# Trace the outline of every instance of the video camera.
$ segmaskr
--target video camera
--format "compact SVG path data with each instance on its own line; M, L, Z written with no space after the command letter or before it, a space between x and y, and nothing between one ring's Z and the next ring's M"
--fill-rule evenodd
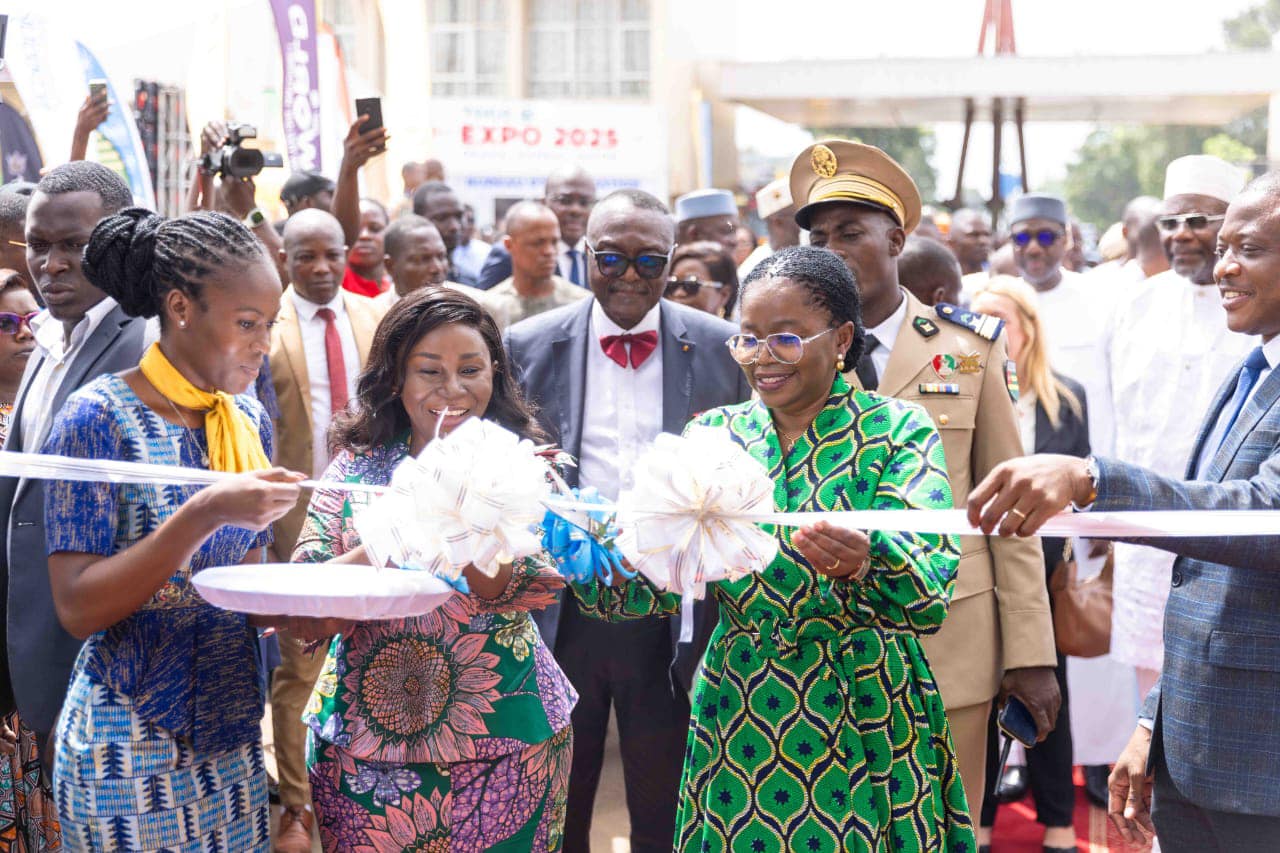
M222 179L233 178L247 178L256 176L265 168L279 168L284 166L282 154L242 146L243 140L257 138L257 129L252 125L241 123L230 123L227 128L227 138L225 143L219 148L202 156L199 167L206 173L217 173Z

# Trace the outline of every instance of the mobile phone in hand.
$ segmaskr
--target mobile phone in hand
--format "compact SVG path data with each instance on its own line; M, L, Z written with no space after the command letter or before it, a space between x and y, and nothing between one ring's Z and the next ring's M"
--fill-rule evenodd
M89 95L92 100L98 100L106 97L108 86L106 79L93 79L88 82Z
M1037 726L1030 712L1022 701L1016 695L1009 695L999 713L997 719L998 728L1012 740L1016 740L1026 748L1031 748L1036 745L1038 731Z
M358 128L360 134L364 134L383 126L383 120L381 106L381 99L377 97L355 99L356 116L363 115L368 117Z

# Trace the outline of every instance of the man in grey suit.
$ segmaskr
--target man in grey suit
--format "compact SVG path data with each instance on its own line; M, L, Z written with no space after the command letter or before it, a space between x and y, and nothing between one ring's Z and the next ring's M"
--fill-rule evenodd
M127 317L115 301L89 283L81 269L81 254L98 220L133 204L128 186L106 166L86 161L75 161L54 168L40 180L28 208L25 230L27 266L47 309L31 322L37 348L29 359L17 397L5 449L38 453L58 412L71 393L97 376L136 367L143 350L145 320ZM5 478L0 479L0 524L7 535L0 566L5 574L5 639L9 676L21 721L35 732L42 756L49 758L52 732L81 642L63 630L55 611L48 578L43 481ZM51 774L51 762L42 769Z
M1140 841L1157 832L1163 851L1274 851L1280 834L1280 638L1280 578L1276 556L1280 537L1155 538L1138 541L1176 553L1165 617L1165 652L1162 676L1144 702L1137 727L1109 780L1111 818L1129 841ZM1280 236L1280 171L1258 177L1229 205L1218 237L1215 275L1231 331L1262 337L1262 342L1228 377L1205 416L1182 482L1115 460L1036 456L1005 462L970 494L969 519L1003 535L1032 535L1051 515L1071 505L1098 510L1280 510Z
M636 459L659 432L680 433L692 416L707 409L744 400L751 391L724 343L737 327L709 315L662 299L675 228L665 205L645 192L621 189L598 202L590 217L586 235L589 286L594 297L523 321L507 331L506 344L521 385L559 445L579 461L570 474L572 485L592 486L610 500L633 482ZM688 684L709 631L708 618L688 620L654 617L613 624L597 621L581 613L570 595L535 617L545 639L581 697L573 712L574 745L564 842L565 852L588 851L590 826L611 703L617 714L633 851L671 851L679 784L689 719Z

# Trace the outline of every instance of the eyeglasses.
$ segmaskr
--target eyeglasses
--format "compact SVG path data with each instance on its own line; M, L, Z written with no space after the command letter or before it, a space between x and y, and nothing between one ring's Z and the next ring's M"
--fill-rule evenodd
M679 295L691 298L696 297L702 287L706 287L718 290L723 288L724 284L714 281L702 282L695 278L680 279L673 277L668 279L663 294L668 297Z
M12 336L16 336L24 325L30 328L30 323L39 313L38 311L25 314L19 314L8 312L0 312L0 334Z
M1162 217L1157 219L1158 226L1163 231L1171 233L1177 231L1180 225L1184 224L1193 231L1203 230L1209 223L1222 221L1226 215L1211 215L1200 213L1189 213Z
M1028 229L1012 233L1011 238L1015 245L1021 248L1028 247L1033 239L1043 248L1047 248L1051 246L1064 236L1064 232L1057 231L1050 229L1041 229L1034 232Z
M558 194L547 198L548 202L561 206L568 206L575 205L586 208L592 208L596 201L595 197L586 195L568 194Z
M606 251L598 251L588 244L587 249L595 258L597 267L601 275L607 278L620 278L625 275L630 266L634 264L637 273L642 279L655 280L662 276L668 265L670 254L645 253L633 258L618 252Z
M752 364L758 360L762 346L768 349L770 354L776 361L786 364L797 364L803 356L804 345L834 330L830 328L804 339L792 333L775 333L761 339L749 334L739 334L731 337L725 342L734 360L743 365Z

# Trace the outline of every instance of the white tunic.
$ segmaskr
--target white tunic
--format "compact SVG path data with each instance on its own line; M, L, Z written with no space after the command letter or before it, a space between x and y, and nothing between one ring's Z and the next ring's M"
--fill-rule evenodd
M1216 285L1196 285L1171 270L1148 279L1129 301L1118 306L1109 335L1110 378L1116 429L1113 456L1167 476L1182 480L1202 421L1217 391L1235 365L1258 343L1258 338L1230 332ZM1154 670L1161 669L1163 657L1162 621L1174 555L1146 547L1117 544L1113 599L1112 655L1123 663Z
M1090 441L1091 449L1102 456L1110 453L1113 429L1110 385L1105 357L1106 330L1111 311L1111 302L1100 295L1081 274L1063 270L1061 282L1051 290L1038 293L1040 317L1048 348L1050 365L1053 370L1074 379L1084 387L1087 399Z

